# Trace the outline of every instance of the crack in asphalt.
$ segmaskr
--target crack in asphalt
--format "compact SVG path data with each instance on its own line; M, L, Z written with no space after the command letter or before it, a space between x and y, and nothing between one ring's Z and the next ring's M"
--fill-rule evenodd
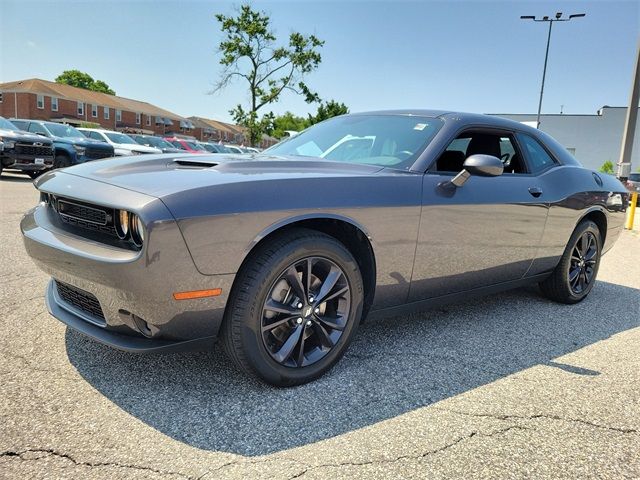
M147 471L163 475L170 475L191 480L197 480L204 477L208 472L198 477L194 477L180 472L162 470L151 467L129 464L124 464L116 462L92 462L80 461L68 454L59 452L53 449L37 448L30 448L20 451L5 451L0 453L0 458L5 457L12 458L18 458L23 461L36 461L48 456L52 456L68 460L78 466L85 466L91 468L110 467L114 467L144 471ZM42 453L42 456L35 458L23 458L27 453Z
M399 455L392 458L387 458L375 459L358 462L353 462L349 461L336 463L322 464L310 466L287 479L290 480L300 478L307 474L309 471L324 468L337 468L345 466L358 466L373 465L388 464L406 460L415 460L425 458L445 451L457 445L462 442L478 436L487 437L491 437L503 434L513 430L529 430L529 428L517 425L513 425L490 433L484 433L477 431L472 431L467 435L460 437L453 441L439 448L415 455Z
M527 416L522 415L506 414L473 413L460 411L436 406L432 407L432 408L450 413L481 418L491 418L504 421L516 419L523 420L529 420L544 419L561 421L580 424L600 429L612 431L625 434L634 434L638 433L638 429L615 427L599 424L582 419L568 418L555 415L542 414L538 414Z

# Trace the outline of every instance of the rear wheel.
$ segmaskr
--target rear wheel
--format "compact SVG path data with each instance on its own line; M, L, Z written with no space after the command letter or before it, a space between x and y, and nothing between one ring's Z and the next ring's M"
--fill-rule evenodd
M255 252L239 273L228 304L221 335L226 351L239 367L266 382L278 386L290 386L305 383L317 378L327 371L341 358L355 333L362 313L363 297L362 278L356 261L344 246L332 237L310 230L296 229L274 238Z
M580 302L588 295L595 283L600 261L602 244L600 232L598 227L594 222L586 220L579 224L572 235L561 259L549 278L540 283L541 289L545 296L555 301L568 304Z

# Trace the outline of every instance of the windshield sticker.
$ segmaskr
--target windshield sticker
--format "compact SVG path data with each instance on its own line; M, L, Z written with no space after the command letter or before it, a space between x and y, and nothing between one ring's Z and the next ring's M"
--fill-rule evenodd
M425 123L419 123L414 126L414 130L418 130L421 131L425 129L428 125Z

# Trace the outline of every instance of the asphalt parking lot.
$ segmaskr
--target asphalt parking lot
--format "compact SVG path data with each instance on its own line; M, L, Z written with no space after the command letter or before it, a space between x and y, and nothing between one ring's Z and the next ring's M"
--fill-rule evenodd
M111 350L68 330L46 312L43 297L47 277L33 266L23 248L18 225L22 213L37 202L37 194L27 177L3 175L0 181L1 270L0 319L0 478L207 478L507 478L640 478L640 233L625 232L612 251L603 258L598 283L586 301L574 306L556 305L541 297L533 287L406 316L384 319L364 324L346 356L330 374L311 384L291 389L275 389L258 384L236 372L220 351L161 356L136 356Z

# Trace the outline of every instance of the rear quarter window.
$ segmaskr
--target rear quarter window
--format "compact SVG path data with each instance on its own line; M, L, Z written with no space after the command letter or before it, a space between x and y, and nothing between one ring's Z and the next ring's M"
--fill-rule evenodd
M557 164L553 157L546 150L539 141L527 134L518 133L518 139L524 152L531 173L538 173Z

